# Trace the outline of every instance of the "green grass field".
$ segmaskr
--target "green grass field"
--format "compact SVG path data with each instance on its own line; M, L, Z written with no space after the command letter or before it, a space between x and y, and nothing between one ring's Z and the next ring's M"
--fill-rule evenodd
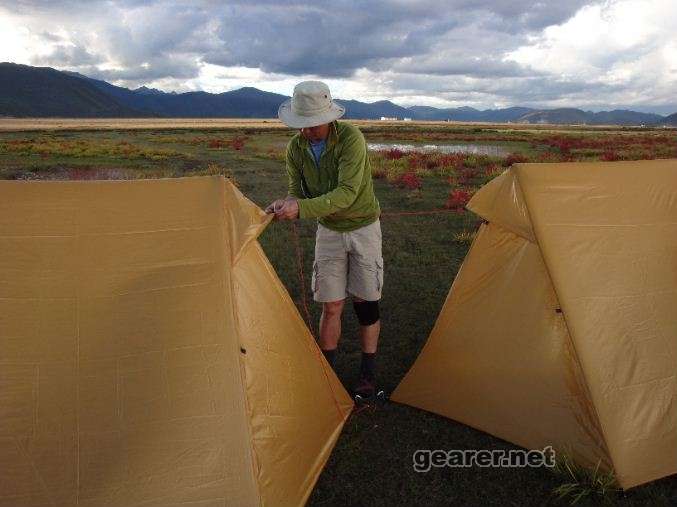
M475 190L515 161L609 160L677 157L677 135L674 131L618 129L536 129L470 125L388 126L371 125L363 128L368 141L390 142L498 144L511 155L500 157L402 153L396 150L372 153L376 190L385 214L382 220L385 275L378 368L383 388L390 393L414 361L433 326L456 273L470 245L478 220L462 207ZM543 469L474 468L438 469L418 474L412 467L412 453L418 449L511 449L513 445L445 418L392 402L376 408L363 410L351 416L310 499L309 505L567 505L570 500L558 500L553 490L569 480L566 475ZM282 151L292 132L276 129L254 128L247 129L50 131L0 132L0 179L118 179L175 177L206 174L223 174L233 179L245 195L262 207L287 193ZM298 305L302 298L294 241L289 224L273 222L259 239L278 274ZM677 501L677 477L672 477L622 493L617 492L582 500L579 505L604 501L619 505L675 505ZM347 310L337 364L338 375L347 387L355 380L360 356L356 318ZM315 223L309 221L297 223L306 274L311 272ZM395 216L389 212L447 210L433 215ZM313 324L316 328L320 307L311 304Z

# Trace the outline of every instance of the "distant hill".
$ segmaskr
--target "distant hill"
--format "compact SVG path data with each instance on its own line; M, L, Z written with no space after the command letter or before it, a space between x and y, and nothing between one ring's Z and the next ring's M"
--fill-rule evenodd
M494 110L486 110L480 112L480 121L512 122L516 121L519 118L533 111L533 109L524 107L511 107L509 108Z
M132 90L76 73L9 63L0 63L0 116L33 117L126 117L265 118L276 117L279 105L289 96L262 91L251 87L216 94L205 92L169 93L143 86ZM521 123L650 125L659 124L677 125L677 113L669 117L626 110L616 110L595 113L572 108L541 110L523 107L481 110L470 107L438 108L427 106L403 107L386 100L371 103L337 99L346 109L346 119L378 119L382 117L408 118L420 120L479 122L517 122Z
M262 91L252 87L247 87L232 91L216 94L204 92L168 93L143 87L133 90L115 86L103 81L81 76L81 79L88 81L103 92L115 97L119 101L131 108L150 112L165 117L220 117L251 118L269 118L276 117L279 105L289 97L283 95Z
M382 117L393 117L401 119L408 117L412 117L411 111L406 108L397 105L389 101L379 101L372 103L365 103L353 100L345 100L337 99L336 101L346 108L346 118L359 119L379 119Z
M153 116L154 113L141 111L122 103L114 97L102 91L85 80L50 68L21 65L10 63L0 63L0 115L23 117L31 116L50 117L130 117Z
M413 106L408 109L412 112L412 116L418 119L443 121L448 120L457 121L480 122L510 122L514 121L528 113L535 111L534 109L523 107L513 107L509 108L492 110L480 110L470 107L465 107L441 109L427 106Z
M677 126L677 113L675 113L663 118L660 122L661 124Z
M425 120L445 120L449 118L438 118L437 114L445 110L429 106L412 106L408 108L409 114L418 119Z
M560 109L532 111L514 120L519 123L544 124L577 124L600 125L610 124L621 125L651 125L659 123L664 119L661 115L624 110L619 110L596 112L585 111L573 108L560 108Z
M530 112L520 117L516 121L519 123L544 124L555 124L559 123L570 124L586 124L589 118L585 112L579 109L569 108L561 108L563 109L545 110L539 110Z
M592 122L596 124L609 124L632 125L652 125L664 120L663 116L657 114L645 113L627 110L612 110L614 111L592 113L593 120Z

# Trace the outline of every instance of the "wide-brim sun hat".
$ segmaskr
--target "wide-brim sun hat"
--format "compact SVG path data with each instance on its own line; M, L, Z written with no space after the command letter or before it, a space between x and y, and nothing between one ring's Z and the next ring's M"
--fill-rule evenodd
M332 100L329 88L325 83L318 81L302 81L295 86L292 98L287 100L280 105L278 111L278 118L291 128L307 128L332 122L345 114L345 108Z

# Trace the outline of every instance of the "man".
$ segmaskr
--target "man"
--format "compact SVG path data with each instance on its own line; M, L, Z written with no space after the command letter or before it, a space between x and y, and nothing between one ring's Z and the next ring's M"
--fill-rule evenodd
M364 138L358 128L345 122L336 121L345 113L344 108L333 101L328 86L320 81L305 81L296 85L292 98L279 107L278 116L288 126L299 130L286 147L286 168L288 176L288 196L272 203L266 210L282 220L316 218L318 222L312 280L313 300L322 303L319 344L326 359L333 369L341 330L341 318L346 297L352 296L353 307L359 321L362 352L359 381L353 392L358 401L368 400L376 396L375 375L375 360L380 330L379 302L383 283L383 266L379 203L374 193L370 165Z

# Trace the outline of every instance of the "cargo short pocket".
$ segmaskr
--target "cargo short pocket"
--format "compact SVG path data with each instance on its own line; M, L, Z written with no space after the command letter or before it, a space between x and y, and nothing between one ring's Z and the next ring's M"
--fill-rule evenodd
M313 266L313 274L311 284L314 300L323 302L339 300L346 298L347 272L347 264L346 259L338 258L321 258L314 261Z
M384 280L384 276L383 259L381 258L377 258L375 262L376 266L377 285L377 289L379 292L382 291Z
M318 267L318 262L314 260L313 264L313 268L311 280L311 289L313 293L317 293L317 289Z

